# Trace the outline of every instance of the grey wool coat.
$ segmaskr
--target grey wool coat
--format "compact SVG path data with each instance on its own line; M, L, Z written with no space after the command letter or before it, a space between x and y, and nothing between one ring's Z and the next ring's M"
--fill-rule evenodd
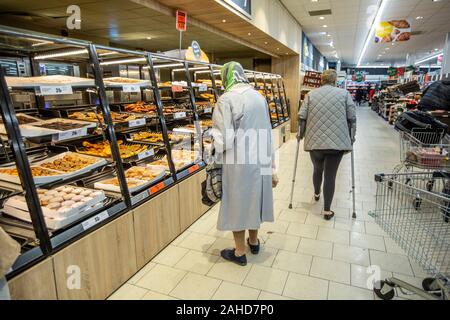
M274 222L272 180L273 159L274 155L272 140L272 132L267 103L263 96L247 84L237 84L220 97L213 114L213 135L216 161L222 164L222 197L217 228L222 231L232 231L255 230L260 228L261 222Z
M303 104L299 112L299 120L306 120L306 129L304 145L305 151L322 150L327 150L350 151L353 149L352 144L352 139L356 134L356 108L351 96L346 90L328 85L326 85L318 89L313 90L306 96Z

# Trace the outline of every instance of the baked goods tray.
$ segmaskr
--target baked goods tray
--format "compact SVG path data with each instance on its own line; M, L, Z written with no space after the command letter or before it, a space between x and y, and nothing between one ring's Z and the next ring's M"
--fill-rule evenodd
M156 166L146 168L145 169L154 171L156 176L150 180L144 180L133 178L126 178L128 184L129 192L134 193L144 190L146 188L163 180L166 175L166 171L164 167ZM116 193L122 193L119 185L108 183L112 181L117 182L117 178L111 178L113 179L108 179L97 182L94 185L95 189L99 189ZM126 171L134 170L132 168Z
M137 114L125 112L120 112L121 115L129 116L132 119L125 121L118 121L113 119L113 124L116 131L125 130L139 127L143 127L152 122L153 118L148 117L143 114ZM85 119L86 118L79 118L73 117L73 114L78 113L86 114L94 112L91 110L82 110L84 111L73 112L67 115L68 118L72 120L83 121L90 123L99 123L104 124L104 120L98 117ZM101 112L99 112L98 115L101 116Z
M53 75L49 76L25 77L5 77L8 86L14 88L31 88L45 86L50 86L59 87L63 86L82 87L87 87L94 86L95 84L93 79L59 75Z
M112 77L108 78L104 78L104 83L106 87L115 88L120 88L124 89L124 91L134 92L135 88L134 89L135 86L140 88L145 87L150 87L150 81L148 80L143 80L127 78L117 77Z
M133 138L133 134L130 135L130 136L125 139L130 142L134 142L151 145L152 146L164 147L165 145L164 141L160 141L154 142L147 140L149 139L144 139L138 140ZM187 138L181 135L178 136L180 136L179 139L171 139L170 142L171 145L175 145L180 143L186 140ZM175 135L171 132L168 132L169 136L171 135Z
M42 120L35 117L24 114L17 114L16 116L20 126L21 125L22 125L34 123ZM0 116L0 134L7 134L6 129L4 125L3 121ZM26 123L21 123L24 121L26 121Z
M60 142L60 141L76 139L90 135L95 131L97 124L76 120L72 120L61 118L45 120L26 125L20 126L22 136L28 140L35 143ZM50 129L45 127L56 123L67 124L73 124L77 126L76 128L65 130Z
M156 146L154 147L147 144L136 142L131 142L128 141L121 144L125 146L137 145L142 146L142 151L137 154L125 158L121 157L123 162L126 163L136 162L137 161L150 158L154 156L157 151L158 150ZM75 151L81 154L85 155L89 155L85 153L85 149L80 142L75 145L70 146L75 149ZM98 157L104 159L112 161L112 156L90 155L90 156ZM94 143L96 141L90 140Z
M87 173L105 165L109 162L104 159L87 155L80 155L69 151L32 164L31 166L32 170L37 171L41 171L50 173L48 175L38 176L34 176L34 181L37 185L41 185L50 183L55 182L60 180L62 181L80 175ZM55 161L63 158L68 155L75 155L94 160L96 162L79 170L75 171L69 173L61 171L49 169L42 167L41 165ZM18 175L15 175L3 173L0 172L0 180L17 184L21 183ZM14 165L9 167L2 167L1 170L13 170L17 168Z

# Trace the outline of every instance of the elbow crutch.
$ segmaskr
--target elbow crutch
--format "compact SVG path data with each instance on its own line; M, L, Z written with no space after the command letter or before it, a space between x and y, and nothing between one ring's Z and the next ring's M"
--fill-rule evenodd
M300 148L301 141L298 138L297 140L297 145L295 161L294 171L293 175L291 191L290 196L289 209L292 209L293 207L292 202L293 204L293 195L294 191L295 183L296 178L298 161Z

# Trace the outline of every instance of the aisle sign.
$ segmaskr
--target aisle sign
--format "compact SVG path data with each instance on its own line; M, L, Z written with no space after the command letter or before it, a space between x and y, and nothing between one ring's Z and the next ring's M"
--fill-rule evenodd
M140 87L139 85L127 84L122 86L123 88L123 92L128 93L140 93Z
M95 216L83 222L82 225L83 230L85 231L91 228L102 221L107 219L109 216L108 212L107 211L103 211Z
M40 91L40 95L56 95L73 94L72 86L68 85L62 85L60 86L40 86L39 89Z
M179 10L177 10L176 13L176 29L181 32L186 31L187 27L187 13L183 11Z

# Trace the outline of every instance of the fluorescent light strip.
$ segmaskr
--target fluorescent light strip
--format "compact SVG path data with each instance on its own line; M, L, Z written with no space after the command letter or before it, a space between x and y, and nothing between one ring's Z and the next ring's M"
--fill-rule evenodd
M429 69L427 68L436 69L440 69L443 67L439 65L431 65L429 66L419 66L419 68L424 69Z
M82 50L75 50L64 52L50 54L38 55L33 58L36 60L40 60L52 58L62 57L74 55L87 54L89 50L85 49L80 49Z
M415 62L415 66L416 65L435 59L439 57L439 56L443 54L443 52L440 52L440 53L432 55L432 56L425 58L419 61Z
M357 65L358 67L360 66L368 47L372 40L372 35L376 33L375 32L377 26L380 21L384 11L388 2L388 0L381 0L381 3L376 16L374 20L370 31L367 37L362 51L359 58Z
M128 58L130 59L125 59L109 61L105 61L100 63L100 65L113 65L125 63L142 62L148 61L145 59L147 58Z
M358 69L371 68L382 69L389 68L392 66L386 65L381 65L375 66L377 65L373 66L369 65L367 66L359 66L355 67Z

